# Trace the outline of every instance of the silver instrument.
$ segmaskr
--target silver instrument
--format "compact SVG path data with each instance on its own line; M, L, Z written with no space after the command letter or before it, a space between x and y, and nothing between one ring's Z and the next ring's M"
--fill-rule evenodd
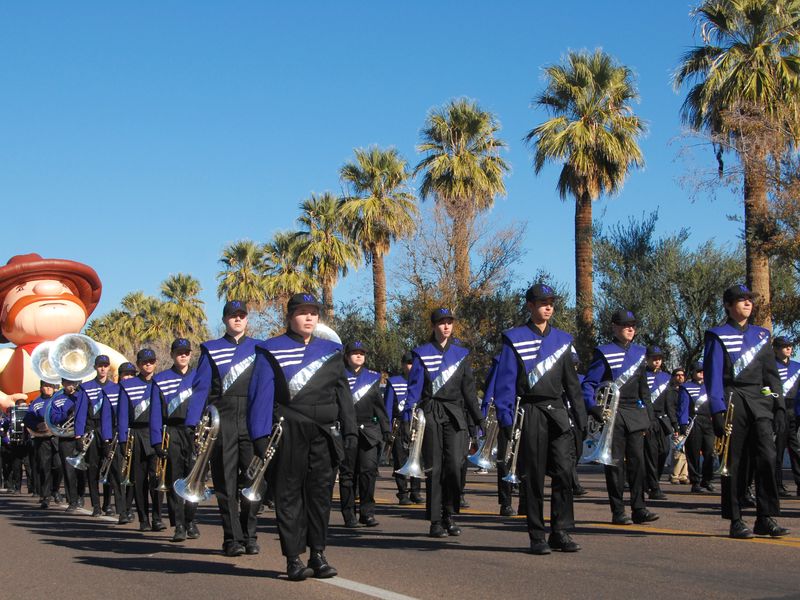
M483 469L489 470L494 467L496 463L497 447L497 441L499 429L499 424L496 415L496 410L493 397L487 411L486 422L486 429L480 445L474 454L468 455L468 460L473 464Z
M521 442L522 430L525 414L525 410L520 407L521 396L516 398L516 406L512 429L511 437L507 446L504 461L508 468L508 474L502 478L503 481L513 484L519 484L520 480L516 473L517 464Z
M421 462L422 443L424 436L426 422L426 418L422 409L417 407L413 415L411 425L411 436L408 459L404 465L395 471L396 474L403 476L421 479L425 477Z
M392 421L392 425L389 439L384 447L383 454L379 462L379 463L389 463L391 459L393 446L400 431L400 419L396 416Z
M75 436L74 427L74 414L70 415L65 422L59 425L53 423L51 417L51 411L54 401L63 395L57 393L47 401L44 416L44 421L48 429L57 437L71 438Z
M94 439L94 431L92 430L83 435L81 439L83 445L83 449L77 456L67 457L66 462L76 469L82 471L87 470L88 466L85 460L86 455Z
M269 437L266 451L263 459L255 455L246 473L246 477L251 480L251 485L242 490L242 496L251 502L256 502L260 501L262 496L259 490L262 486L267 469L277 450L283 433L283 424L284 418L280 417L279 421L274 427Z
M39 344L33 351L31 355L32 367L34 372L40 380L56 385L61 384L61 376L55 370L50 362L49 353L53 343L52 341L46 341Z
M619 407L620 389L614 382L603 382L597 389L595 393L595 404L603 408L604 422L602 432L592 453L580 459L582 463L597 463L612 466L616 465L611 453L615 423Z
M176 480L173 484L174 491L187 502L198 503L209 499L213 491L205 485L210 465L209 461L220 427L220 420L218 411L215 406L209 405L197 427L195 437L196 452L197 456L193 466L186 478Z
M678 452L682 452L688 440L695 421L694 416L689 422L686 431L684 435L679 437L673 444L673 450Z
M342 342L340 336L331 328L323 323L318 322L314 329L312 333L313 336L335 342L341 344Z
M61 378L76 381L81 381L95 374L94 362L96 357L102 352L96 342L89 337L81 334L65 334L55 340L49 351L49 363L55 371Z
M110 443L111 449L107 456L105 456L99 474L100 482L105 485L109 483L109 477L110 471L118 446L118 434L116 431Z

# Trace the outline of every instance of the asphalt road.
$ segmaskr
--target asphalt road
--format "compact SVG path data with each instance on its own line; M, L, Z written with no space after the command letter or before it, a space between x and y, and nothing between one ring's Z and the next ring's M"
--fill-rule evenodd
M135 524L119 526L114 518L64 514L62 506L41 510L31 496L0 494L0 543L5 554L5 580L0 589L0 598L154 599L159 598L267 598L346 599L374 597L399 600L406 598L635 598L800 598L800 497L783 500L781 524L793 530L783 539L730 540L727 536L727 523L718 516L718 494L692 495L687 486L663 484L668 500L649 504L662 518L651 526L612 526L601 471L590 467L582 471L582 480L590 495L576 500L577 526L573 536L584 548L577 554L530 555L523 519L498 517L493 475L469 474L467 494L472 506L458 519L464 534L442 540L428 539L422 508L397 506L388 468L382 468L379 484L378 528L345 530L338 510L332 513L327 558L339 570L340 578L293 583L285 580L273 513L265 510L259 520L259 541L263 550L259 556L223 557L219 551L222 539L215 504L210 500L200 509L201 538L181 544L170 543L171 531L139 533Z

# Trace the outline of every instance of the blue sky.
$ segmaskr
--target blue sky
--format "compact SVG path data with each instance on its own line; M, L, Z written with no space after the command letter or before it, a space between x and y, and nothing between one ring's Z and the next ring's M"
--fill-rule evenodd
M499 117L512 171L507 180L508 196L497 201L492 218L501 223L528 220L527 253L518 270L523 280L542 267L573 288L573 205L557 199L555 165L535 177L523 135L546 116L529 105L543 86L541 67L559 60L567 50L602 47L636 72L642 101L635 108L650 130L641 143L647 167L632 174L620 196L595 203L595 217L609 224L659 208L661 234L690 226L694 245L709 239L735 245L740 227L725 217L742 211L739 198L726 192L692 201L679 179L690 165L678 156L682 146L679 110L683 95L673 92L669 78L683 52L697 41L688 1L653 2L636 1L482 2L464 0L441 2L235 2L45 3L7 3L0 8L0 193L3 208L0 264L15 254L31 252L86 262L99 271L105 290L96 316L116 307L125 294L136 289L152 294L170 273L189 272L201 280L212 324L220 311L215 279L221 248L240 238L267 241L276 230L293 228L298 204L312 192L341 189L336 173L357 146L394 146L414 165L419 158L414 149L427 112L455 97L470 97ZM336 300L370 295L371 271L365 267L338 284ZM691 165L713 166L710 150L698 153Z

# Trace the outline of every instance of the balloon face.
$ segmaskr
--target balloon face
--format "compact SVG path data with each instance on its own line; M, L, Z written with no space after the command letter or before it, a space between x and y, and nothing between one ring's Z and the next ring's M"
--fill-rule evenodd
M66 333L78 333L85 324L87 316L82 303L65 284L57 280L34 280L21 283L10 290L4 299L0 316L2 333L8 340L17 345L52 340Z

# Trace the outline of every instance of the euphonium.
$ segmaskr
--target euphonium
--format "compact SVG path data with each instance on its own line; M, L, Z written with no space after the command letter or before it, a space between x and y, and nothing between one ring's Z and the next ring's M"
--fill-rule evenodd
M74 414L70 415L65 422L59 425L53 423L51 417L51 411L54 401L61 395L55 394L47 403L45 408L44 419L46 425L53 435L58 437L71 438L75 436L74 427Z
M133 446L135 441L132 436L126 444L124 460L122 470L122 480L119 484L123 487L128 487L132 485L130 478L132 464Z
M495 461L492 457L496 457L497 449L497 440L499 429L499 425L496 416L496 409L492 398L492 402L487 410L486 423L486 428L483 439L479 447L475 453L467 457L470 462L483 469L489 469L495 466Z
M423 410L417 407L412 418L411 429L411 438L408 458L405 464L401 468L396 470L395 473L402 476L418 478L420 479L424 477L424 471L421 465L421 461L422 443L424 435L426 420Z
M87 470L88 465L85 460L85 458L89 448L93 442L94 438L94 430L88 432L81 437L83 449L77 456L67 457L66 462L78 470Z
M167 458L165 455L162 459L160 456L157 460L155 474L159 484L156 489L160 492L168 492L169 490L166 484ZM165 452L168 450L170 441L166 425L164 425L162 429L162 440L161 449Z
M731 393L729 399L725 417L724 431L723 436L715 438L715 451L719 458L720 466L715 473L723 477L727 477L730 475L728 467L728 457L730 445L730 440L733 426L734 406Z
M603 407L604 421L603 429L594 451L587 456L581 459L580 463L590 463L594 462L610 466L615 465L611 450L614 432L614 428L619 406L620 388L613 382L603 382L597 389L595 393L595 401L597 406Z
M260 489L263 483L267 469L277 450L282 436L284 418L280 417L279 421L274 427L269 437L264 459L254 456L246 473L246 477L251 480L251 485L242 490L242 496L251 502L257 502L261 500L261 496Z
M508 474L502 478L505 482L513 484L519 484L520 480L516 473L516 469L521 441L522 430L525 414L525 410L520 407L521 396L516 398L516 406L511 436L507 446L504 461L508 468Z
M174 491L186 501L194 503L205 501L211 496L212 492L205 484L209 466L209 461L220 427L219 414L215 406L209 404L197 428L195 440L197 458L187 478L176 480L173 485Z
M116 452L118 444L118 434L116 431L110 445L111 449L107 456L105 456L99 473L100 482L105 485L109 483L109 477L110 471Z

